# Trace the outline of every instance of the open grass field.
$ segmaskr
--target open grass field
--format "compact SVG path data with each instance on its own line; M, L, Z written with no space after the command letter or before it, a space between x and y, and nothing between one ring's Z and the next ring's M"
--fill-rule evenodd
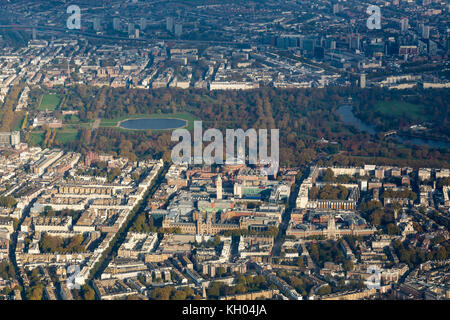
M72 124L76 124L80 123L80 120L78 116L76 115L69 115L71 116L66 117L68 116L63 116L63 122L65 123Z
M72 122L66 123L66 121L63 125L63 128L69 130L77 130L80 128L86 128L91 129L94 121L87 121L89 122L85 122L71 123Z
M39 145L44 140L43 133L41 132L34 132L30 134L30 143L33 145Z
M78 138L78 134L79 134L78 130L60 130L62 131L57 131L56 138L55 136L55 141L59 141L61 143L65 143L70 141L74 141Z
M141 114L129 115L112 119L102 119L99 127L117 127L120 122L128 119L132 119L151 118L151 119L158 118L180 119L188 121L187 129L189 130L193 129L193 122L198 119L192 115L188 113L178 113L174 114ZM123 128L119 128L122 130L128 130ZM157 131L156 129L151 131Z
M58 95L54 94L46 94L42 96L40 104L38 109L42 111L47 110L51 111L55 110L60 102L60 98Z
M413 120L428 120L431 118L426 114L424 105L418 105L405 102L396 100L398 101L385 101L377 103L376 110L380 113L384 115L389 115L397 117L405 116Z
M65 143L70 141L74 141L78 139L79 131L75 129L69 128L63 128L61 129L57 129L56 134L55 141L57 141L61 143ZM33 145L37 145L43 142L44 140L44 131L40 130L38 131L33 131L30 136L30 141Z
M14 112L13 128L11 128L15 131L19 131L22 130L22 125L25 117L25 113L24 111Z

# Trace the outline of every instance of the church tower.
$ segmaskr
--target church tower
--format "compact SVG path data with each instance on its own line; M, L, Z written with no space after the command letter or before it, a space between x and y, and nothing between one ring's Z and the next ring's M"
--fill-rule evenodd
M331 239L335 239L336 227L335 223L335 219L333 215L334 214L329 214L328 220L328 224L327 228L328 238Z
M223 197L222 180L221 175L218 175L216 183L216 198L219 200L221 200Z

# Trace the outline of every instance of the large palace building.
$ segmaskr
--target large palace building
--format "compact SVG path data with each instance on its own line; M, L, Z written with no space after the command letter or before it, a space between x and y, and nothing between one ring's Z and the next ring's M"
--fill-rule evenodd
M240 224L230 223L213 223L214 212L210 212L204 213L194 212L193 217L193 222L175 222L168 218L164 218L162 225L163 228L179 228L182 233L189 234L210 235L214 235L224 231L240 229Z

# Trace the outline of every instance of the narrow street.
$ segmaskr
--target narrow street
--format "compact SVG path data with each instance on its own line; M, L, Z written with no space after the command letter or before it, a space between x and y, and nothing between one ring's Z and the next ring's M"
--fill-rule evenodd
M21 294L23 300L25 297L25 287L23 281L22 275L17 264L15 251L16 253L18 234L19 232L22 224L25 219L29 214L30 210L33 206L37 198L37 196L34 200L29 203L27 207L25 207L23 213L16 230L15 231L12 235L11 238L11 242L9 254L10 258L10 260L14 268L16 275L17 279L19 283L22 288Z
M131 228L135 221L138 215L146 208L148 200L152 197L164 179L169 167L168 163L164 163L164 166L158 176L154 183L150 186L148 191L142 200L133 211L130 215L128 221L117 233L109 248L105 250L103 259L94 268L91 272L90 280L99 277L111 261L117 254L118 249L125 239L129 229Z
M296 179L294 191L290 195L289 199L288 206L284 212L282 217L282 221L279 227L279 231L276 238L275 237L274 245L272 249L272 257L279 257L281 253L281 249L289 223L292 210L296 207L296 201L298 194L300 186L303 181L309 174L309 167L303 173L302 177L300 179Z

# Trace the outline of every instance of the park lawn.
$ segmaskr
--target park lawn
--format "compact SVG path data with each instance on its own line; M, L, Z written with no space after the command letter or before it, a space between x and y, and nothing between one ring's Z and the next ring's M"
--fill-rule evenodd
M65 123L63 126L64 130L77 130L80 128L84 128L91 129L94 121L90 121L86 122L70 123Z
M381 101L376 104L376 110L380 113L384 115L389 116L400 117L404 115L409 118L413 120L430 120L430 116L425 113L425 107L422 105L411 104L411 103L410 103L397 100L393 101Z
M22 127L23 119L25 117L21 117L23 118L17 120L16 122L15 120L15 124L13 128L13 131L20 131Z
M58 130L55 139L55 141L59 141L60 143L64 143L77 140L78 136L78 130L72 130L64 129L62 130Z
M42 111L47 110L51 111L55 110L60 102L60 97L56 94L44 94L41 99L41 102L38 109Z
M19 111L21 112L15 112L14 115L14 119L13 124L14 122L13 129L15 131L21 131L22 129L23 122L25 117L25 112L23 111Z
M71 115L70 120L66 120L65 116L62 117L64 123L71 124L76 124L80 123L80 118L76 115Z
M32 132L30 135L30 143L33 145L39 145L43 142L44 138L43 137L43 133L41 132Z
M57 129L56 134L55 141L57 141L61 143L65 143L67 142L74 141L78 139L79 131L75 129L64 128L62 129ZM31 133L30 137L30 141L33 145L37 145L41 144L44 140L44 132L42 131L36 131Z
M189 130L193 130L193 122L198 119L192 115L188 113L178 113L174 114L142 114L128 115L111 119L102 119L99 127L117 127L118 123L122 121L127 119L154 118L165 118L174 119L172 118L186 120L188 123L186 128ZM119 128L122 130L131 131L135 130L127 130L129 129ZM157 130L151 130L154 131L159 131Z

